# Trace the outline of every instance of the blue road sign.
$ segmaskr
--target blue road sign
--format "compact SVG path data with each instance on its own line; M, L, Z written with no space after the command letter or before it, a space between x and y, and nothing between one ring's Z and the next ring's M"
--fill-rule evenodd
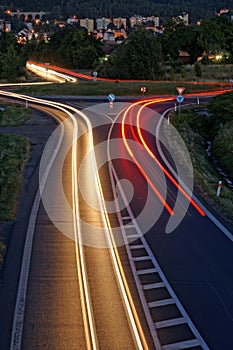
M108 98L109 102L114 102L115 100L115 95L112 93L108 95Z
M181 95L178 95L176 99L178 103L182 103L184 99L185 98Z

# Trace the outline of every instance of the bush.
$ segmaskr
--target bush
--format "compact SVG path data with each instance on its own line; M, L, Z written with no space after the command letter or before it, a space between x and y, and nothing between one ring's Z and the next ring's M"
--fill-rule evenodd
M196 62L194 65L194 67L195 73L197 77L201 77L202 75L202 71L200 62Z

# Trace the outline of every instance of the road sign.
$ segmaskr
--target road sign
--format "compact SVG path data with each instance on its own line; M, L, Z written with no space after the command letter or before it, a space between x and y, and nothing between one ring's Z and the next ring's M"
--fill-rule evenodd
M146 87L144 86L142 87L141 88L141 92L144 93L146 92Z
M96 81L97 80L97 76L98 74L95 70L93 73L93 80Z
M178 95L176 99L178 103L182 103L184 99L185 98L181 95Z
M176 87L176 89L178 93L178 95L182 95L182 94L185 89L184 87Z
M108 95L108 98L109 102L114 102L115 100L115 95L112 93Z

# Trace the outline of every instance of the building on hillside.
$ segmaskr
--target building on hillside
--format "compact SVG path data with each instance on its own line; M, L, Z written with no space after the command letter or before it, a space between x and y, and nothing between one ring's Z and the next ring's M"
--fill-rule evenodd
M84 18L86 19L80 19L80 25L81 27L85 27L88 31L89 32L94 32L94 19Z
M119 17L117 18L113 18L113 25L119 29L126 29L126 18L123 18Z
M181 16L178 17L183 20L186 25L189 25L189 16L190 18L189 13L185 12L183 12Z
M110 22L110 18L108 18L102 17L104 18L100 18L96 19L96 29L99 30L107 30L108 25Z
M78 24L79 22L79 21L75 16L71 18L68 18L67 20L67 24L72 25Z
M60 28L65 28L68 24L68 23L62 20L55 20L54 23L56 25Z
M138 16L134 16L130 18L130 22L131 28L132 28L136 26L141 26L141 25L145 26L149 26L154 27L152 26L159 27L159 21L160 21L159 17L155 16L146 17Z
M103 41L107 44L115 44L115 37L114 33L111 29L107 29L109 30L106 30L103 37Z
M0 19L0 31L2 32L6 32L4 33L8 32L11 32L11 23L2 19Z
M131 17L129 21L130 21L131 28L134 28L135 26L142 25L143 21L143 17L141 16L134 16L132 17Z
M179 54L179 58L183 64L193 64L194 62L194 58L187 52L185 51L181 51L180 49Z

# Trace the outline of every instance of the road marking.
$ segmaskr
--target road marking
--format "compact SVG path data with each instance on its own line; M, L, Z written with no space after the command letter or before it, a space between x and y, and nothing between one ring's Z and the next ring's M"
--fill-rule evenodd
M177 349L181 350L195 347L196 346L200 346L199 342L195 339L193 340L189 340L181 342L174 343L167 345L162 346L162 350L177 350Z
M165 306L175 304L175 303L174 299L170 298L166 299L164 299L157 301L149 302L148 305L150 308Z
M149 290L154 289L161 288L165 287L165 283L163 282L156 282L158 283L154 283L143 285L143 289L145 290Z
M148 256L142 256L140 257L133 257L132 260L137 262L140 261L145 261L150 260L150 257Z
M152 268L148 269L138 270L137 273L139 275L144 275L148 274L157 273L158 271L158 270L154 268Z
M178 318L170 319L167 320L161 321L155 323L155 327L158 329L160 328L164 328L178 325L183 324L187 323L186 322L186 320L182 317Z

